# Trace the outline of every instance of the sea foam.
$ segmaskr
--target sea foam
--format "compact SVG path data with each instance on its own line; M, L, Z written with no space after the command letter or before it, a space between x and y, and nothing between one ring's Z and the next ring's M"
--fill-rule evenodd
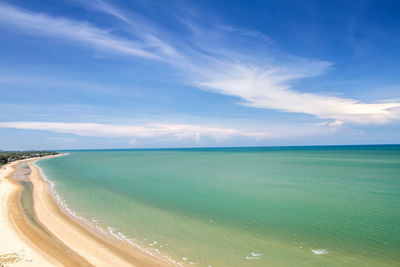
M89 220L84 217L80 215L74 210L70 208L65 200L59 194L56 189L56 184L49 179L48 178L40 167L34 161L33 164L39 171L41 177L45 182L49 184L50 194L56 203L64 213L70 216L83 224L88 227L96 226L95 227L99 234L105 235L106 231L99 225L99 220L95 218L91 218L91 220ZM107 226L108 233L114 238L121 241L125 242L134 247L152 256L156 255L150 251L150 249L145 248L136 243L135 240L129 238L119 231L113 227ZM163 255L163 258L167 259L170 264L177 266L184 266L183 263L177 261L167 255ZM159 249L154 249L158 254L162 254ZM157 244L158 242L154 240L153 244Z
M328 254L328 251L325 249L311 249L312 252L317 255L323 255Z

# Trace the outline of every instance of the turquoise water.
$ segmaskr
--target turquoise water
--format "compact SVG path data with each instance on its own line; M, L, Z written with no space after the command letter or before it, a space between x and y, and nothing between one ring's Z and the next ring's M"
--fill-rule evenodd
M400 258L400 146L336 146L332 147L232 148L161 150L125 150L69 151L70 156L41 160L38 164L50 180L56 184L56 190L71 208L87 219L96 219L99 229L105 232L111 232L119 238L125 237L156 255L168 257L184 265L213 266L399 266Z

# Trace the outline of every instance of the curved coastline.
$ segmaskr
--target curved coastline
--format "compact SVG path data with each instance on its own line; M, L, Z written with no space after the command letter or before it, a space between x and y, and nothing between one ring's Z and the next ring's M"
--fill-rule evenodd
M167 255L162 255L156 248L153 252L141 244L136 243L134 239L129 238L112 226L99 226L97 218L87 218L80 215L78 211L76 211L69 207L65 200L60 196L56 189L56 184L48 178L44 172L36 163L38 161L33 161L32 165L36 167L39 172L39 176L48 184L50 194L60 210L72 220L103 241L131 255L139 256L136 254L139 252L140 259L144 258L146 264L142 263L137 266L158 266L162 265L175 266L183 266L183 263ZM68 155L68 153L59 155L60 156Z
M60 266L98 266L102 265L117 266L164 266L172 264L163 259L150 255L146 252L132 246L121 240L113 240L105 236L101 236L92 229L80 221L69 214L59 206L56 200L51 192L52 182L41 175L41 169L34 163L47 157L33 159L25 160L28 164L32 171L27 180L32 183L33 188L31 192L35 216L34 221L25 213L21 201L20 201L24 186L11 177L14 171L10 171L7 175L7 182L13 184L15 189L8 199L7 203L8 209L12 208L13 212L8 214L8 218L15 232L37 252L49 261L52 266L56 265ZM21 161L12 163L11 169ZM62 156L66 154L55 155Z
M17 182L13 182L10 177L14 172L14 166L17 162L11 162L0 168L0 209L1 213L0 220L0 234L1 238L0 247L0 266L8 266L8 264L13 264L13 266L24 266L28 265L45 266L56 266L61 264L46 256L42 253L38 252L34 245L21 233L14 223L27 223L20 207L19 202L19 197L22 190L22 186L19 186Z
M20 164L29 164L33 159L21 160L7 164L5 173L1 176L2 189L8 191L6 194L2 194L2 199L6 205L2 205L3 219L7 221L7 227L6 231L13 232L14 236L7 245L11 247L22 241L25 248L21 250L22 252L27 249L31 250L29 259L22 259L26 257L14 257L14 260L9 262L0 262L5 264L10 263L18 265L29 265L42 266L91 266L88 262L78 254L66 246L59 240L38 220L33 207L33 197L32 193L33 185L27 177L19 178L12 177L16 171L16 167Z

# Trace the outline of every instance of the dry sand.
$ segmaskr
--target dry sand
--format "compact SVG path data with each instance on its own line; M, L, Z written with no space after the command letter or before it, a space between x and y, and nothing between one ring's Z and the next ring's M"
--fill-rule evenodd
M15 200L15 194L19 192L19 186L6 179L13 171L13 167L14 163L8 164L4 167L0 169L0 212L1 210L0 219L0 264L6 266L10 265L15 266L54 266L56 262L53 261L44 257L30 245L18 234L14 230L9 219L20 215L15 209L20 209L17 201L16 205L7 205L8 200Z
M154 266L167 266L171 263L150 255L121 241L109 239L98 235L63 212L55 202L50 193L49 184L43 180L37 167L32 163L36 160L27 160L32 171L29 178L33 185L33 192L35 219L30 218L24 211L18 201L23 187L12 178L13 167L17 162L7 165L5 169L1 170L0 187L1 212L0 223L0 255L11 253L17 253L18 261L11 266L21 266L25 265L38 266Z

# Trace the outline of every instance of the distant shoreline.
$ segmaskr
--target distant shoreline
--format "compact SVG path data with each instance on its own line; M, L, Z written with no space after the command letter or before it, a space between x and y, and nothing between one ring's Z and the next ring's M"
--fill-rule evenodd
M38 254L48 261L47 264L41 263L40 266L49 265L76 266L164 266L167 262L147 254L126 244L121 241L107 240L97 235L79 222L64 212L57 204L50 191L50 184L40 175L40 171L35 162L42 159L51 157L64 156L65 154L17 161L7 164L7 172L4 176L6 182L13 186L14 189L7 199L7 211L6 218L1 218L8 220L13 231L18 233L18 236ZM31 170L30 176L22 181L15 180L12 176L15 170L15 166L23 162L27 162ZM26 184L31 183L33 187L27 190ZM21 201L21 197L23 192L25 201ZM30 209L29 206L33 200L33 205Z

